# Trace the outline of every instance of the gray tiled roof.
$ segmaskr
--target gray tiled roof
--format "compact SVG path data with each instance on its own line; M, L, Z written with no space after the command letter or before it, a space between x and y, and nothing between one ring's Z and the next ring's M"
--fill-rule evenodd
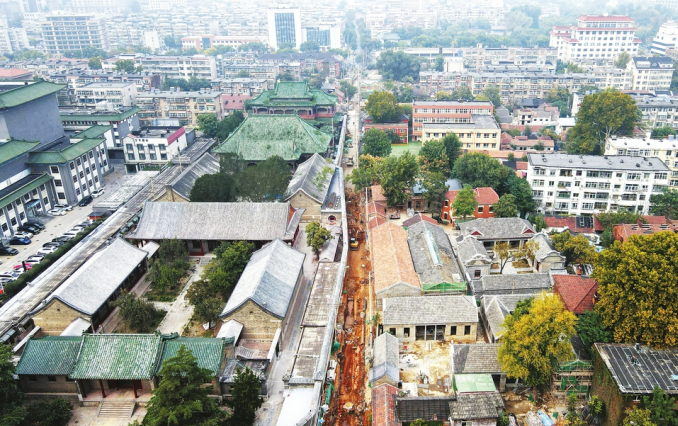
M487 322L488 332L496 339L500 338L503 333L503 329L502 324L506 316L510 314L515 308L519 301L532 297L536 297L536 293L530 294L512 294L490 295L481 297L481 309L483 310L485 318Z
M412 225L407 228L408 238L408 243L415 269L419 276L421 283L428 284L437 284L445 282L461 282L461 278L454 253L448 237L442 227L425 221L420 221Z
M499 344L486 344L480 343L478 344L454 344L452 348L453 352L453 363L454 369L453 374L496 373L501 373L502 370L498 360L498 354Z
M148 253L131 245L122 239L117 239L105 249L95 254L60 286L54 292L47 302L57 299L74 309L86 315L91 316L101 307L120 286L134 270L146 257Z
M650 157L646 159L642 157L638 157L614 155L603 156L587 155L582 156L573 154L553 153L547 154L527 154L529 165L533 167L538 167L578 169L589 169L611 171L632 171L669 172L669 167L656 157Z
M394 382L399 380L399 339L389 333L384 333L374 339L374 348L373 367L369 372L369 379L371 383L378 380L384 376L386 376Z
M530 239L535 232L533 227L529 221L515 217L510 218L483 218L461 223L458 225L463 236L474 235L479 241L490 240Z
M215 157L208 153L206 153L192 164L183 172L172 186L173 190L186 199L189 199L190 193L197 179L202 176L208 174L214 174L220 172L220 166L219 162Z
M541 262L546 258L552 255L561 256L559 252L554 249L552 242L549 236L543 233L537 233L531 241L535 241L539 245L535 254L535 259ZM565 261L564 257L562 261Z
M287 201L299 191L303 192L313 199L322 204L326 197L334 171L334 167L318 154L314 154L311 158L300 164L295 172L293 177L288 186L286 193ZM328 168L330 171L323 171Z
M472 236L466 236L458 243L457 248L459 258L463 264L467 264L469 261L479 259L491 264L491 260L488 255L487 251L482 243Z
M386 298L383 301L383 326L392 325L433 324L468 323L478 322L478 313L474 297L470 296L421 296Z
M552 284L548 273L532 273L530 274L506 274L486 275L482 276L474 288L476 296L491 294L534 293L550 289Z
M249 261L220 316L222 318L226 317L238 309L249 300L278 318L284 318L288 310L291 299L304 262L305 254L290 247L281 240L275 240L253 253Z
M482 392L480 393L470 393L458 394L456 400L449 401L450 413L450 419L455 420L496 419L504 408L504 404L500 394L497 392Z
M294 236L294 229L288 229L290 203L247 203L243 202L225 203L184 203L162 202L146 202L136 232L130 238L146 240L178 239L185 240L205 240L228 241L240 240L255 241L270 241L277 238L290 239Z

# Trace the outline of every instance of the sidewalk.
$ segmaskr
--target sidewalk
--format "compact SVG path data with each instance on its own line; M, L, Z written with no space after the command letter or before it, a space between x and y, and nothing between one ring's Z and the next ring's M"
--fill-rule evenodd
M189 322L193 314L194 308L189 302L186 297L188 291L193 283L201 278L203 270L205 266L202 261L195 265L195 271L186 284L177 298L167 310L167 314L158 327L159 331L164 334L174 333L183 334L184 329ZM167 309L166 305L163 309Z

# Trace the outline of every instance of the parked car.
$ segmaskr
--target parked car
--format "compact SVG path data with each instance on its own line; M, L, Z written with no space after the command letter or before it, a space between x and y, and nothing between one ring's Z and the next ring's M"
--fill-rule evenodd
M36 254L29 256L26 260L27 262L30 261L33 263L35 263L35 261L40 262L45 258L43 257L45 256Z
M17 229L18 232L29 232L34 234L34 235L39 233L45 228L40 228L32 224L26 224L19 226Z
M67 212L69 212L73 210L73 206L71 206L67 204L55 204L54 207L55 208L61 209Z
M44 255L46 256L54 252L58 249L58 247L50 246L48 247L44 247L36 252L39 254Z
M56 208L52 209L49 209L47 213L52 215L55 216L63 216L67 213L64 210Z
M98 197L104 194L105 192L106 191L102 188L98 189L95 190L91 192L93 197Z
M63 237L67 237L71 239L76 237L79 232L78 231L70 230L62 234Z
M50 241L55 242L60 242L64 243L72 239L71 237L61 236L59 237L54 238Z
M33 266L39 264L42 260L42 258L39 259L35 258L34 259L28 258L30 259L26 259L25 262L28 266L29 265Z
M91 196L86 196L77 204L81 207L87 206L88 205L93 201L93 197Z
M0 255L8 256L12 256L18 254L18 250L14 248L8 247L0 247Z
M40 230L44 230L45 228L44 224L36 223L29 222L29 223L24 224L30 227L39 229Z
M29 232L16 232L14 235L14 237L21 238L26 238L28 239L33 238L34 234Z
M65 244L62 242L48 242L43 244L43 247L48 247L52 246L56 247L60 247Z
M31 244L32 241L30 239L26 238L11 238L9 242L10 245L27 245Z
M24 269L24 265L22 264L17 264L19 265L15 265L13 269L16 270L20 270ZM32 269L32 265L28 263L26 263L25 268L26 271Z

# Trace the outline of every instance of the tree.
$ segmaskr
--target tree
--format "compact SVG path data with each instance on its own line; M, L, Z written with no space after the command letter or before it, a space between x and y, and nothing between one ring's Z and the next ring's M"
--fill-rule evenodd
M580 264L588 264L593 262L596 256L596 252L589 242L587 238L582 235L573 236L569 231L564 231L564 232L552 235L552 241L555 249L561 253L566 259L566 265L569 265L573 263Z
M253 243L245 241L236 241L232 242L223 242L214 252L216 257L216 261L213 267L206 269L205 274L210 285L210 290L212 295L220 295L224 301L227 301L231 289L235 287L251 257L255 247Z
M491 187L497 190L502 182L504 182L512 171L488 155L483 153L467 153L456 159L452 172L452 176L458 179L464 184L468 184L475 188L482 187Z
M373 128L366 131L362 139L363 146L362 149L362 154L369 155L376 157L388 157L391 152L391 140L385 132L379 129Z
M102 69L102 65L101 58L99 57L90 57L88 61L88 67L93 70L98 69Z
M448 189L446 182L446 178L443 174L438 172L439 173L430 173L426 174L423 180L422 185L425 190L424 197L427 203L428 210L432 215L434 217L439 217L445 200Z
M21 424L28 426L66 426L69 422L72 416L72 406L70 402L61 398L57 398L49 401L39 401L27 407L25 416Z
M670 220L678 219L678 191L671 188L667 188L661 194L653 194L650 198L651 206L649 210L650 214L654 215L663 216Z
M458 191L455 199L452 204L454 211L454 216L461 216L465 220L467 216L472 215L475 211L478 205L478 203L475 197L475 192L473 188L469 185L465 185L462 189Z
M407 54L402 51L395 52L390 50L382 52L377 60L376 64L377 68L384 79L403 81L406 77L410 77L415 80L419 79L419 74L421 66L417 57Z
M501 106L500 89L497 85L493 84L487 84L482 91L482 93L487 99L491 101L495 108Z
M578 399L576 393L571 393L567 395L567 413L565 418L567 426L588 426L588 423L583 420L581 415L577 409Z
M164 37L164 43L166 46L167 47L171 49L179 47L181 47L179 44L178 46L175 39L172 35L168 35Z
M624 51L619 54L619 55L615 61L614 60L614 65L615 67L625 69L630 61L631 57L629 53L625 51Z
M243 370L237 368L234 382L231 388L231 398L225 402L233 411L231 419L233 425L253 425L256 412L263 403L263 401L260 396L261 390L261 382L255 373L247 367Z
M114 304L119 310L119 314L122 320L128 328L134 331L142 333L151 332L159 316L164 314L162 311L158 311L152 303L143 299L137 298L133 293L125 293L117 299Z
M319 222L315 221L306 225L305 229L306 235L306 241L308 246L312 248L317 256L324 245L327 241L333 238L331 231L321 226Z
M381 163L378 171L381 185L389 207L394 207L404 205L410 199L411 191L419 172L417 158L412 154L408 152L398 157L392 156L385 158Z
M532 131L530 126L526 124L524 128L523 135L529 138L532 136Z
M208 323L211 327L213 323L217 321L223 307L223 301L221 298L214 296L212 291L210 289L210 283L206 280L198 280L193 283L189 289L186 296L189 301L194 307L193 316L199 321L203 323Z
M512 32L518 30L531 27L533 23L533 18L532 18L520 10L512 9L511 11L506 13L504 19L505 24L508 30Z
M422 147L419 153L419 161L422 173L439 173L443 175L448 176L450 172L450 163L446 153L446 148L442 140L432 140L425 143Z
M211 372L207 369L199 367L197 359L186 346L182 344L176 355L164 361L159 376L161 377L158 387L153 391L153 395L148 403L146 415L142 425L153 426L179 425L184 426L210 424L211 421L225 418L225 413L217 407L216 400L209 396L211 390L203 385L212 381Z
M218 122L216 114L208 113L203 114L198 114L197 117L198 130L203 131L204 136L208 138L213 138L216 136L218 128Z
M375 157L368 155L360 155L359 168L354 168L349 178L357 191L359 191L374 184L374 182L378 180L379 172L381 168L382 157Z
M506 242L497 242L494 247L494 252L496 253L499 260L500 268L500 274L502 273L505 266L511 258L512 256L510 249L511 249L510 243Z
M346 99L349 100L353 98L357 92L357 88L353 85L347 80L341 80L340 83L340 90L346 95Z
M368 113L375 123L393 122L398 120L402 113L400 106L399 106L396 98L392 93L383 91L374 91L368 98L365 108Z
M255 166L245 168L237 177L237 191L239 196L243 201L256 202L266 202L275 201L283 197L287 189L288 184L291 179L290 167L284 159L277 155L270 157Z
M4 415L7 415L12 412L21 401L23 396L19 391L17 384L13 377L15 373L15 367L12 361L12 355L11 347L3 344L4 345L0 345L0 421Z
M575 125L568 133L568 142L566 146L568 153L579 154L599 154L603 151L602 147L606 140L613 135L625 136L632 135L634 129L641 120L641 114L634 101L630 95L612 89L608 89L599 93L587 95L582 100Z
M550 381L554 367L553 360L564 362L571 360L573 355L570 339L575 333L576 317L570 312L566 310L559 296L543 293L533 300L527 313L517 318L512 315L507 316L503 323L504 332L498 354L499 361L503 371L510 377L524 380L527 385L532 386L542 385Z
M291 72L290 70L285 70L284 72L279 75L278 80L282 82L289 82L294 81L294 77Z
M313 74L308 81L308 84L309 88L320 89L321 89L325 81L325 76L320 74Z
M451 172L457 159L461 154L462 145L458 138L456 134L452 133L448 133L442 140L445 147L445 152L447 156L449 163L449 171Z
M411 426L428 426L428 422L421 418L417 418L419 419L416 419L412 422L408 424Z
M658 426L674 426L678 425L678 415L676 412L676 399L670 396L658 386L655 385L651 398L647 396L643 396L643 405L645 408L650 410L650 420Z
M457 88L457 89L452 92L451 97L452 99L463 100L471 100L473 99L473 95L469 87L464 85Z
M309 40L302 43L301 43L300 47L300 51L303 52L318 52L320 51L320 47L318 43L317 42L313 40Z
M443 56L441 55L440 55L436 57L434 64L434 70L438 72L443 72L444 70L444 63L445 61Z
M239 46L238 50L242 52L250 51L255 52L260 55L268 53L270 49L264 44L260 42L249 42L251 43L246 43Z
M115 63L115 71L118 72L130 73L134 73L135 69L135 65L133 60L117 60Z
M611 330L604 326L601 315L595 311L588 311L579 316L577 324L577 334L588 348L590 349L594 343L609 343L613 342L613 334Z
M600 295L596 308L602 318L604 325L612 330L615 341L633 343L643 343L660 348L674 346L678 343L678 314L678 266L675 261L678 250L678 234L662 232L651 235L634 237L623 244L615 244L610 248L599 253L591 276L598 281Z
M216 173L214 174L207 174L197 178L191 190L189 197L190 202L232 202L237 200L237 194L235 182L232 176L227 175L223 173Z
M515 204L521 217L525 217L529 214L535 212L535 204L532 189L529 183L524 179L517 177L515 174L511 173L509 168L508 177L504 182L507 192L515 197ZM505 194L506 192L503 191L499 193Z
M651 414L649 409L642 409L637 406L632 407L634 408L628 408L625 410L626 416L623 421L623 426L659 426L651 421L650 414Z
M511 194L506 194L499 198L498 202L497 202L492 205L494 214L494 217L500 218L513 217L518 216L518 210L516 206L516 197Z
M677 135L676 130L672 128L674 127L668 126L661 126L663 127L659 127L652 129L651 134L651 138L656 139L664 139L668 137L670 135Z

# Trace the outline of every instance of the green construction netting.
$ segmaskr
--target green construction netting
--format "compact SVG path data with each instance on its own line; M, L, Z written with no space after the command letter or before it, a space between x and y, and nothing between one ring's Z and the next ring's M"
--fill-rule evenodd
M466 283L454 283L442 282L444 283L430 284L423 284L422 287L424 293L433 293L437 292L441 293L450 292L457 292L462 293L466 292Z

